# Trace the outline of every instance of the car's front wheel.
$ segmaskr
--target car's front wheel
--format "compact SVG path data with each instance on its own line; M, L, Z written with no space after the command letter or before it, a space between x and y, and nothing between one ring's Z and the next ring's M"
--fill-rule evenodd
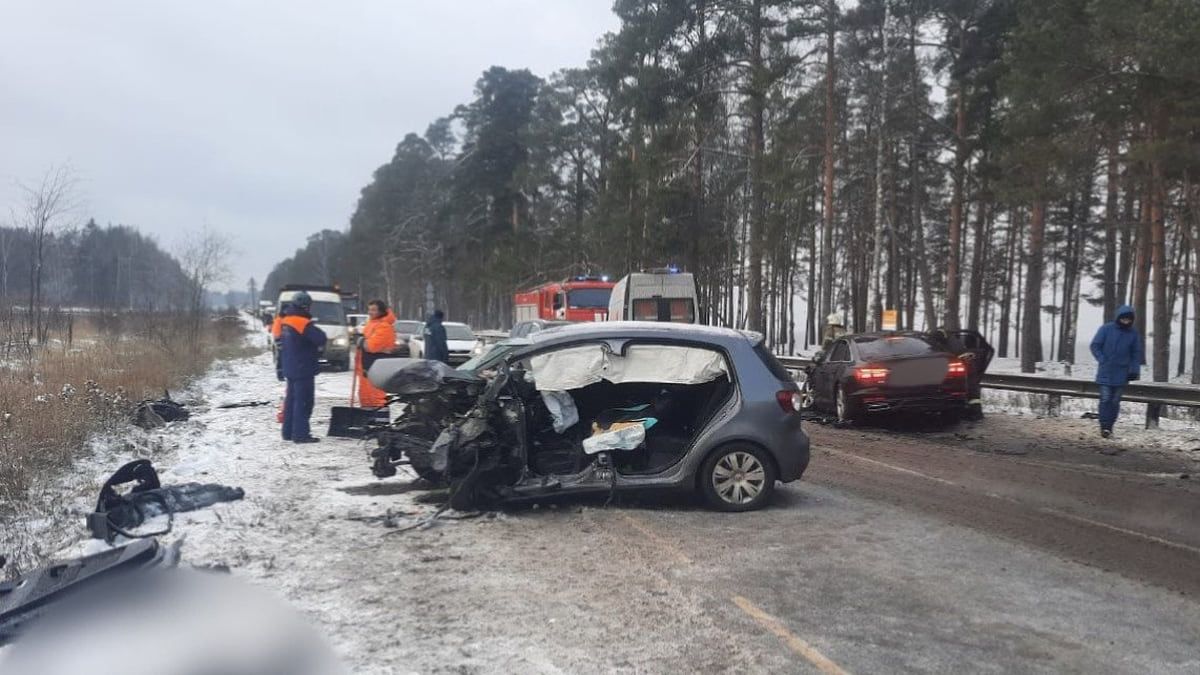
M801 409L804 410L813 410L815 407L815 396L809 380L806 380L801 383L800 387Z
M762 449L751 445L736 444L719 448L702 465L700 482L703 494L709 505L718 510L738 512L754 510L763 507L770 499L774 491L777 473L773 463Z

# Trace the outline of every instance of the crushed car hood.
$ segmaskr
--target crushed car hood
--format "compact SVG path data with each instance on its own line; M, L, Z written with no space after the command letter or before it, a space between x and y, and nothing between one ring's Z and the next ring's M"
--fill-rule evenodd
M449 384L458 384L483 382L482 378L470 372L458 370L442 362L423 359L401 358L384 358L374 362L368 371L367 376L372 385L390 394L411 395L434 392Z

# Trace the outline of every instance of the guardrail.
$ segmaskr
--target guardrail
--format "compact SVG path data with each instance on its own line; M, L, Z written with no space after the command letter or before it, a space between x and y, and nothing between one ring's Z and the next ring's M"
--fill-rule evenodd
M987 388L1050 395L1052 411L1058 407L1054 399L1063 397L1082 398L1099 398L1099 385L1091 381L1023 373L986 373L981 384ZM1122 401L1147 403L1196 408L1200 408L1200 387L1174 384L1134 381L1125 386ZM802 370L811 363L810 359L798 357L778 357L781 363L790 370Z

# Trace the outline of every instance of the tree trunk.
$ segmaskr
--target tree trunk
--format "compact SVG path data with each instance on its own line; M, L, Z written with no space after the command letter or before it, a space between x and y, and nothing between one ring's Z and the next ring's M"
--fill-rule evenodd
M890 39L889 32L891 20L891 3L885 0L883 23L881 29L882 51L882 86L879 97L876 134L875 159L873 226L872 254L867 262L871 269L869 310L871 315L867 324L874 330L881 330L882 302L882 266L884 225L884 153L888 111Z
M1021 372L1034 373L1041 356L1041 331L1040 314L1044 255L1043 250L1044 243L1046 203L1041 196L1045 181L1044 169L1039 169L1040 173L1037 178L1037 198L1033 205L1029 238L1027 274L1025 282L1025 301L1024 305L1025 323L1022 334Z
M834 312L833 297L834 254L833 247L834 226L835 150L836 128L836 70L837 0L827 0L825 7L826 15L825 119L824 126L824 174L823 178L824 200L821 245L822 250L821 259L822 268L821 281L821 307L819 319L823 326L826 316Z
M1118 305L1117 254L1118 232L1120 216L1118 212L1119 204L1119 137L1113 132L1108 139L1107 154L1107 168L1105 222L1105 252L1102 283L1103 293L1103 318L1107 320L1112 317Z
M944 326L951 329L959 328L960 302L960 281L961 277L959 252L961 248L964 189L967 155L966 134L967 118L965 82L958 62L961 56L956 56L953 66L954 77L956 81L955 92L955 133L954 138L955 152L952 181L952 199L950 207L948 240L949 248L949 256L947 262ZM958 55L964 52L967 31L965 24L960 24Z
M697 100L693 128L694 141L693 176L693 207L692 232L688 240L688 271L707 279L709 275L700 267L700 243L705 231L705 205L704 182L705 160L704 150L705 126L708 122L708 111L706 101L707 45L707 11L706 0L698 0L696 4L696 16L698 39L696 50L703 56L702 67L696 69L696 94ZM697 307L700 323L707 323L709 318L708 307Z
M1133 304L1135 311L1135 327L1144 341L1147 336L1146 327L1147 300L1149 283L1149 269L1151 262L1151 229L1152 210L1150 193L1152 192L1151 181L1147 180L1141 203L1140 214L1135 241L1136 249L1133 274Z
M1017 268L1017 243L1021 241L1022 213L1019 209L1013 209L1009 215L1009 224L1005 247L1005 282L1002 292L1000 318L999 322L998 353L1001 358L1008 357L1014 291L1016 287L1014 273Z
M754 0L753 7L750 64L751 71L748 98L750 113L750 164L751 195L747 317L749 330L761 332L763 328L763 271L764 225L765 211L763 181L764 167L764 131L765 93L761 89L765 77L762 51L763 33L761 0Z
M1188 311L1188 293L1194 282L1193 274L1189 267L1191 256L1191 251L1185 238L1181 245L1183 249L1183 262L1181 268L1182 286L1180 290L1181 299L1180 340L1180 349L1177 370L1177 376L1182 376L1186 370ZM1181 228L1191 227L1189 223L1180 223ZM1194 348L1197 343L1193 343Z
M973 330L979 330L980 307L984 300L983 295L983 288L986 271L984 249L989 244L985 232L992 210L987 206L988 194L986 177L980 190L978 209L975 220L973 233L971 279L968 300L968 316L967 327Z
M1171 314L1172 308L1167 293L1167 268L1164 204L1165 195L1161 160L1154 159L1151 166L1151 261L1153 272L1154 303L1153 320L1153 379L1157 382L1166 382L1169 378ZM1157 428L1161 407L1159 403L1147 404L1147 426Z

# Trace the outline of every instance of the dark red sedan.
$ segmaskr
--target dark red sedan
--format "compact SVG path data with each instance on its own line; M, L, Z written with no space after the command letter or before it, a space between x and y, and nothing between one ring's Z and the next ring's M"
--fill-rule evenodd
M864 333L844 336L836 340L814 360L802 385L802 395L807 408L835 413L841 422L862 421L868 414L893 412L906 413L944 413L956 419L966 411L968 388L968 363L946 348L945 343L923 333Z

